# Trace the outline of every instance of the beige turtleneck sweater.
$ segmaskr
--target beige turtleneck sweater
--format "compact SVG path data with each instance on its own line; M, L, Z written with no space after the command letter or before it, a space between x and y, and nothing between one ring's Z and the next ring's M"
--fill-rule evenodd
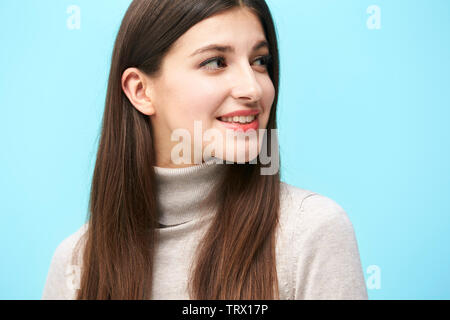
M343 208L331 199L319 194L281 182L281 205L279 230L277 234L276 253L276 263L280 295L280 299L368 299L357 242L352 224ZM160 226L157 230L158 242L154 259L154 272L151 299L189 299L187 288L190 267L196 246L212 220L214 212L200 206L200 200L205 198L226 164L216 164L212 158L200 165L184 168L166 168L154 167L158 185L158 201L161 211ZM70 259L75 245L86 230L88 224L84 224L81 228L61 242L57 247L52 258L43 292L42 299L74 299L79 283L79 267L71 265Z

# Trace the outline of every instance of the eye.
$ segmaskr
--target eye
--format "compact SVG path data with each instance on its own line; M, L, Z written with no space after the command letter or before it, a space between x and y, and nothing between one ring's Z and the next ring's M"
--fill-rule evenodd
M256 61L258 60L262 61L265 66L267 67L270 62L271 62L272 58L273 57L269 54L258 58Z
M225 61L225 58L221 56L219 56L210 59L200 64L200 67L203 67L208 70L213 70L220 69L220 66L219 68L211 67L207 67L207 66L217 62L223 65ZM269 53L268 55L262 56L256 59L255 61L261 61L266 68L271 61L272 57Z
M201 63L200 67L204 67L208 70L214 70L218 68L205 67L213 63L214 62L218 62L223 63L225 61L224 57L218 56L220 57L215 57L208 60L202 63Z

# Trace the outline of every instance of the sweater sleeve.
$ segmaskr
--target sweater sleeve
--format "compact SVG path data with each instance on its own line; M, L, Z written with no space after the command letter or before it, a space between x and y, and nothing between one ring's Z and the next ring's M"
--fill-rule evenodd
M80 276L80 265L73 262L73 254L75 246L86 226L86 224L76 232L65 239L58 245L53 254L42 295L42 300L68 300L75 299L76 291L78 289Z
M294 293L294 299L319 300L347 300L351 299L364 300L368 298L357 242L353 226L346 212L335 202L331 199L319 194L311 194L302 201L299 215L301 228L297 228L297 232L302 232L297 239L302 239L302 243L298 244L296 286Z

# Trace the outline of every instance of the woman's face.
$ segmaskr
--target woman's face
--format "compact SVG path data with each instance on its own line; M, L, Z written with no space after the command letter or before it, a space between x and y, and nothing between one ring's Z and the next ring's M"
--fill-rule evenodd
M158 78L153 78L143 75L144 81L145 95L151 105L147 109L139 108L147 111L152 125L156 154L156 165L162 167L185 167L199 163L194 154L201 155L209 144L211 155L224 160L235 162L244 156L245 161L253 160L258 155L251 152L256 147L260 152L263 132L257 129L266 129L271 108L275 95L275 90L267 69L265 56L269 54L269 47L260 43L267 41L263 28L257 16L247 9L233 9L206 19L195 25L176 41L162 62L162 72ZM242 110L257 113L256 120L245 126L229 123L230 118L222 119L223 115ZM176 164L174 157L181 157L184 152L175 152L174 146L179 146L183 139L190 147L190 155L186 154L189 164ZM178 129L186 129L190 136L190 141L178 136L177 140L171 141L172 133ZM232 49L222 51L214 50L199 50L213 44L220 46L228 46ZM206 140L203 134L207 131L221 134L222 142L216 140L219 136ZM239 128L248 134L238 137L230 136ZM244 146L244 148L233 147L232 139L237 146ZM253 121L250 117L245 121Z

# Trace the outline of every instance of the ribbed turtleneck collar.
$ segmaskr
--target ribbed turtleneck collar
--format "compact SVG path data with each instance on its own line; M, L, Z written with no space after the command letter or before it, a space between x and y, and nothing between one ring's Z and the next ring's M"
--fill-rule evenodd
M166 168L154 166L157 186L157 196L159 211L160 212L159 223L165 226L172 226L185 223L194 219L213 213L210 208L204 206L202 202L207 197L214 186L223 173L226 165L222 163L217 163L218 158L208 158L205 162L201 164L183 168Z

